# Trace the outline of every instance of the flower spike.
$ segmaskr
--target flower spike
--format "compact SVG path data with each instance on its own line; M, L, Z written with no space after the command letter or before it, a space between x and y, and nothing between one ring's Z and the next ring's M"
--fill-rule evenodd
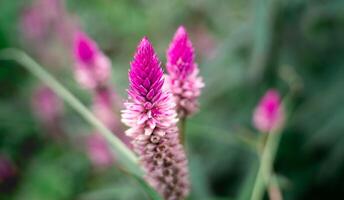
M94 89L103 85L107 82L110 76L111 64L109 59L98 49L97 44L88 37L85 33L79 32L76 36L74 40L74 46L75 68L75 75L77 80L80 84L82 86L89 89Z
M130 86L128 92L129 98L125 105L126 109L122 111L122 121L130 127L125 133L131 137L135 152L139 155L141 163L145 171L147 182L161 194L166 199L184 199L187 195L189 191L189 186L187 164L186 156L183 148L179 141L175 105L171 94L163 87L164 81L163 71L160 66L160 62L151 44L145 36L138 45L129 73L129 78Z
M168 82L175 99L176 104L178 113L181 117L186 116L190 116L198 110L198 98L201 93L201 89L204 85L202 78L198 76L199 69L195 62L195 58L194 49L187 33L184 27L180 26L176 32L172 41L167 51L167 63L166 65L169 76L168 77Z

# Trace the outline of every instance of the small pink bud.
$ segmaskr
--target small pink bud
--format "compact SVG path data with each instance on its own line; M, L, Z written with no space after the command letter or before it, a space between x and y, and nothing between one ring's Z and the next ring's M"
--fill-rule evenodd
M36 89L36 90L33 95L32 100L33 107L35 112L41 121L45 122L46 123L51 123L56 122L57 119L59 119L62 113L63 109L63 105L61 101L57 96L51 89L46 86L41 86Z
M111 71L111 65L110 61L98 48L95 42L90 39L86 34L79 32L76 36L74 40L74 46L75 68L75 73L76 79L79 83L82 86L89 89L94 89L103 85L107 82L110 76Z
M92 163L95 167L105 168L113 164L114 159L111 150L106 141L102 136L97 133L88 136L86 141L88 154L90 159Z
M204 85L202 78L198 76L199 69L193 58L195 57L194 50L192 44L184 27L180 26L176 32L167 52L167 62L166 66L169 74L167 78L167 81L172 92L177 106L177 111L180 116L190 116L198 110L198 99L201 93L201 89Z
M253 117L253 123L256 128L261 132L267 133L273 130L278 128L283 124L284 118L284 113L283 108L281 104L281 100L278 91L275 90L270 88L262 98L259 103L254 112Z

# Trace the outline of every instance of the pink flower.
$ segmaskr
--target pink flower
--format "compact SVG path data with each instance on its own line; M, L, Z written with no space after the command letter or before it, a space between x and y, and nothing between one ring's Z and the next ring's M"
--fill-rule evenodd
M33 95L33 99L32 101L34 110L37 115L42 122L49 123L49 124L54 123L61 117L63 109L63 105L62 102L52 90L46 86L41 86L36 89L36 90Z
M183 199L187 196L189 189L187 162L186 156L183 148L179 141L175 105L171 93L163 89L164 80L163 76L163 72L160 66L160 62L152 46L145 36L138 46L129 73L130 86L128 92L129 98L125 105L126 109L122 111L122 122L130 127L125 133L133 139L134 150L139 156L146 174L146 180L166 199Z
M105 168L113 164L114 159L110 149L105 139L100 134L96 133L88 136L86 141L89 158L95 167Z
M254 112L253 117L253 123L256 128L260 131L266 133L278 128L283 124L284 118L284 112L281 103L279 92L273 89L269 89L260 101Z
M76 36L74 40L74 46L75 68L75 74L76 78L80 85L86 88L90 89L94 89L103 85L107 82L110 76L111 65L110 61L98 48L95 42L90 39L86 34L79 32Z
M177 107L177 110L180 116L190 116L198 110L198 98L201 93L201 89L204 85L202 78L198 76L199 70L197 65L195 62L195 58L194 50L192 44L184 27L180 26L176 32L167 52L167 62L166 66L169 74L168 79L169 86L174 96Z

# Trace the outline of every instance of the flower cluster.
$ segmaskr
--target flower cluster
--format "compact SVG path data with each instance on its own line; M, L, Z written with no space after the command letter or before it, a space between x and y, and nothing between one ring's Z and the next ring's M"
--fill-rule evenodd
M253 117L253 123L256 128L260 131L264 133L267 133L274 130L278 128L283 124L284 120L284 112L283 108L281 104L281 100L278 91L271 89L270 88L262 98L259 103L254 112Z
M120 125L120 121L116 115L116 96L113 90L109 85L109 81L111 72L111 62L99 49L96 43L92 40L84 33L78 32L75 37L74 42L75 73L75 77L79 84L93 93L93 101L92 110L96 117L108 128L112 131L126 144L130 147L129 140L124 134ZM108 166L114 160L110 158L111 152L107 145L106 141L102 139L98 133L93 133L87 140L87 146L90 158L94 165L102 167Z
M186 116L190 116L198 110L198 98L201 92L201 88L205 86L204 85L202 78L198 76L199 70L197 65L195 62L195 57L194 50L192 44L184 27L180 26L176 32L167 52L167 62L166 66L169 74L167 79L169 83L170 88L175 98L177 109L178 114L182 117Z
M134 149L139 156L144 169L146 173L146 180L166 199L175 200L182 199L187 196L189 189L187 162L186 156L178 137L177 118L177 114L175 110L175 104L171 93L164 86L164 79L163 72L160 66L160 62L151 44L145 36L141 41L137 48L129 73L130 88L128 89L129 99L125 104L126 109L122 111L122 121L131 128L126 131L127 135L133 139L133 143Z
M86 34L80 32L76 34L74 42L75 71L76 79L82 87L89 89L95 89L104 86L110 77L111 63L109 59L99 50L96 43L89 38Z

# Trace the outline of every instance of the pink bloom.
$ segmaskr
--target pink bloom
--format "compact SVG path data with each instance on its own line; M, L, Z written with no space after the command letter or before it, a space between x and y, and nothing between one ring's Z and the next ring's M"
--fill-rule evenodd
M75 71L75 76L80 85L88 89L92 90L93 94L93 111L97 118L108 128L112 131L125 143L130 147L128 139L124 134L120 125L119 120L116 114L115 108L116 104L115 94L111 90L108 84L109 79L111 74L111 65L110 61L98 48L96 43L83 33L79 32L76 36L74 42Z
M178 113L182 116L188 116L194 114L198 109L198 98L201 93L201 89L204 85L202 78L198 76L199 70L197 65L195 62L195 58L194 50L192 44L184 27L180 26L176 32L167 52L167 62L166 66L169 74L168 79L169 86L174 96L177 107Z
M111 65L110 61L98 48L95 42L90 39L86 34L79 32L76 36L74 40L74 46L75 68L75 74L76 78L80 85L86 88L90 89L94 89L103 85L107 82L110 76L111 71Z
M146 37L141 40L131 65L129 75L130 87L128 91L129 99L125 104L126 109L122 111L122 121L130 127L125 133L133 139L133 144L135 152L139 155L141 162L146 173L146 180L166 199L184 199L187 195L189 191L188 173L186 156L183 148L179 141L175 105L171 94L163 88L164 81L163 72L160 66L160 62L152 46Z
M39 86L41 87L37 88L33 95L33 99L32 101L34 110L37 115L41 121L51 124L51 123L55 123L61 116L63 109L63 105L61 101L57 96L51 89L46 86Z
M254 126L260 131L266 133L267 133L275 129L280 127L283 123L284 119L284 112L281 103L279 92L273 89L269 89L260 101L254 112L253 119Z
M94 166L97 167L105 168L113 164L113 155L105 139L100 134L96 133L88 136L86 141L88 153L90 159Z

